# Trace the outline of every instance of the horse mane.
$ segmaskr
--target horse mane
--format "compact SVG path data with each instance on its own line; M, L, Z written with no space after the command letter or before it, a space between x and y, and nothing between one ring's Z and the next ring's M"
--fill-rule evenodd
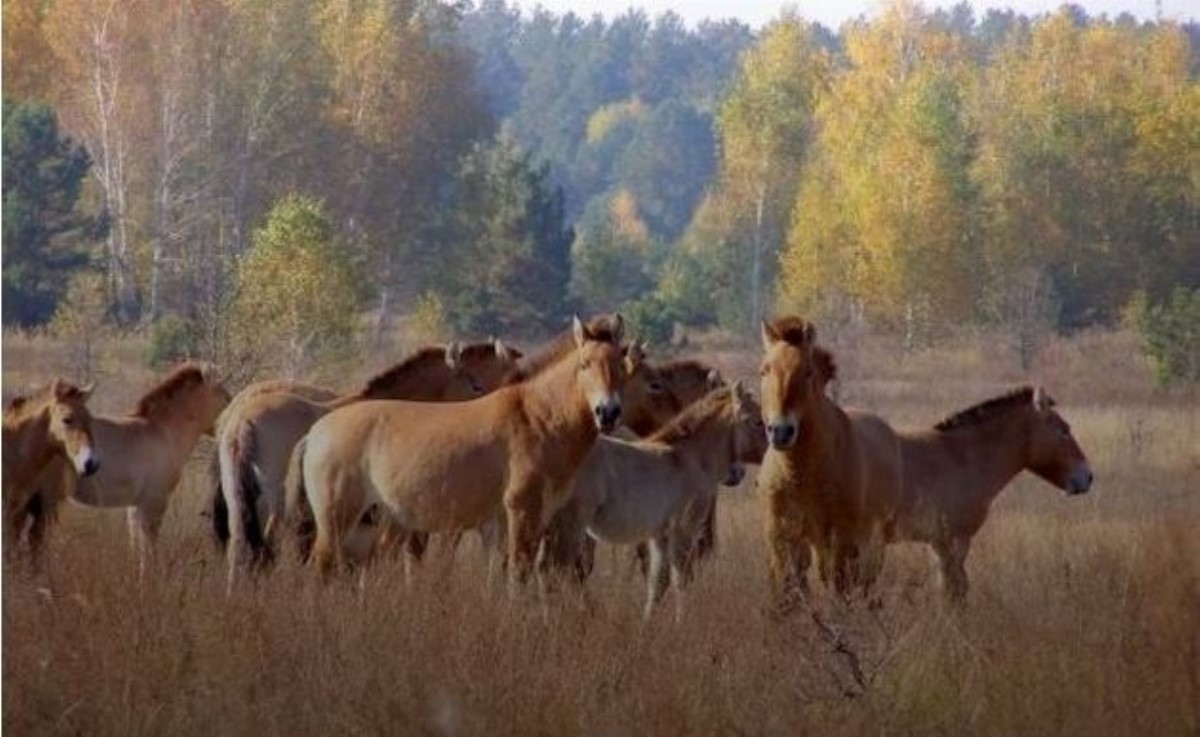
M803 347L806 343L812 329L811 323L799 316L790 315L777 318L769 323L770 331L781 340L795 347Z
M829 383L837 378L837 365L833 355L828 349L818 346L814 346L813 351L813 359L817 372L825 384Z
M732 395L729 387L719 387L711 391L702 398L691 404L673 418L664 426L646 439L650 441L669 443L685 439L692 436L715 414L721 411L732 402Z
M432 363L441 363L445 361L445 346L427 346L419 349L405 358L401 361L378 373L366 381L358 394L364 396L383 391L402 376Z
M190 362L181 365L145 394L138 400L133 414L137 417L147 418L163 407L168 405L178 394L194 386L204 384L206 380L204 368L198 364Z
M667 362L654 364L654 368L661 374L675 376L685 374L689 374L699 378L700 383L706 383L709 374L713 369L713 367L698 360L690 358L686 359L677 359Z
M1031 386L1025 385L1002 395L986 400L947 417L935 425L935 430L942 432L974 426L1003 414L1018 406L1027 405L1032 405L1035 389Z
M536 353L519 361L517 367L513 369L503 381L502 385L520 384L556 364L576 348L573 329L569 328L557 336ZM585 328L594 340L618 345L618 338L616 328L612 318L606 315L602 315L593 318L585 324Z

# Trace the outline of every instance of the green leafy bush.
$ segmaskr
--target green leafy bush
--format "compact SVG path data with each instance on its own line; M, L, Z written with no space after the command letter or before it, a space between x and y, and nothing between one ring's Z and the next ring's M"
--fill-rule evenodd
M1200 380L1200 289L1181 287L1175 288L1165 302L1152 305L1143 292L1136 294L1128 309L1128 318L1140 335L1145 352L1154 361L1158 381L1164 385L1177 382L1194 382Z

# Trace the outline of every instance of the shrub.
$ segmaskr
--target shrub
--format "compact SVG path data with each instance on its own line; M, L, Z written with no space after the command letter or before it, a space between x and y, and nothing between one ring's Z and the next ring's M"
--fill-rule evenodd
M148 367L160 371L182 360L198 355L198 334L193 324L176 315L170 314L162 317L152 325L147 341L143 349L143 361Z
M1176 382L1194 382L1200 379L1200 289L1181 287L1175 288L1165 302L1152 305L1142 291L1136 294L1127 311L1128 318L1141 337L1144 350L1154 363L1159 384L1165 385Z

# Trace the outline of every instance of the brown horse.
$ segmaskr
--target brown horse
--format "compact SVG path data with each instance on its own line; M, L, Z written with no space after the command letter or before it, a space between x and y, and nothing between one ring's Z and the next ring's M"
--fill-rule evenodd
M202 435L212 434L216 419L231 399L214 368L206 364L187 363L178 367L139 400L133 412L124 416L94 416L92 430L98 451L105 464L98 472L86 478L80 478L65 465L44 475L45 483L40 490L51 509L68 495L81 504L98 507L127 507L129 529L140 570L144 570L149 550L155 539L172 492L181 478L184 466Z
M930 544L939 561L944 592L950 600L961 600L967 592L968 581L964 565L972 539L985 522L992 501L1019 472L1028 470L1071 495L1087 493L1093 481L1092 469L1066 422L1053 408L1055 403L1042 388L1026 386L949 416L930 430L900 432L899 438L904 467L904 485L900 498L868 496L868 513L882 520L887 541L916 541ZM864 585L869 586L878 574L877 568L865 571Z
M50 513L38 492L37 479L59 457L83 477L99 470L99 457L92 430L92 416L85 405L93 389L90 385L82 388L57 378L47 388L28 396L20 396L13 398L3 413L3 484L6 548L14 551L28 521L32 519L28 539L33 559L37 561L50 519Z
M614 430L621 414L621 392L625 377L624 352L620 344L623 322L619 315L603 330L575 318L571 334L558 341L541 359L513 376L513 382L486 396L467 402L448 404L367 401L339 409L316 422L309 434L302 464L302 484L317 526L313 558L326 573L346 554L342 546L367 509L379 504L397 528L406 531L451 531L478 527L502 501L507 516L509 571L515 582L524 581L531 569L536 548L545 524L566 498L574 474L599 433Z
M720 383L719 374L696 361L676 361L664 364L653 364L647 360L645 341L635 341L626 348L624 361L626 376L622 394L622 430L636 433L634 439L639 435L652 433L674 418L680 410L703 396L703 391L697 392L697 387L714 386L713 381ZM409 532L401 535L394 528L381 532L377 546L371 530L360 530L360 539L352 543L347 540L345 547L356 551L352 558L362 563L375 553L397 553L402 541L408 554L407 563L421 561L428 544L429 533ZM300 441L294 454L288 476L289 509L298 510L301 559L308 557L312 542L311 515L302 509L297 491L302 454ZM496 517L478 528L484 548L489 554L489 567L494 561L490 552L500 549L499 544L503 539L503 510L498 507ZM451 533L448 543L452 555L462 538L462 531ZM369 514L365 516L365 526L372 527L379 515ZM603 330L605 324L601 320L593 327Z
M285 508L284 482L293 448L315 422L332 410L366 400L460 401L480 396L499 385L522 354L498 340L463 347L455 342L446 347L426 347L369 380L359 391L347 395L322 399L325 393L318 389L289 387L282 391L256 390L239 398L219 437L218 457L221 473L220 485L229 521L224 525L230 534L229 579L232 586L238 569L254 562L264 562L273 555L273 532L282 521ZM214 508L214 526L220 533L220 506Z
M806 574L811 562L810 544L822 552L822 577L832 577L836 590L845 596L854 580L859 552L877 533L865 511L868 497L899 498L903 469L897 436L885 422L872 414L844 411L825 395L825 386L833 376L832 356L815 345L815 327L799 317L786 317L763 323L762 404L771 450L766 454L758 482L765 493L768 541L775 602L785 609L807 590Z

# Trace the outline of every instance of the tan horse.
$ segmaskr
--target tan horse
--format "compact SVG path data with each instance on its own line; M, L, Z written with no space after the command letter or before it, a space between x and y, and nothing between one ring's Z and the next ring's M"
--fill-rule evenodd
M626 377L622 393L622 431L650 434L662 427L677 415L681 409L702 396L696 389L720 381L719 374L695 361L677 361L664 364L653 364L647 360L647 344L643 341L635 341L626 348L624 361ZM344 547L356 551L351 557L357 562L364 562L376 553L397 553L402 541L408 554L407 563L420 561L428 544L428 534L423 532L398 533L395 529L379 530L378 546L371 531L360 529L358 539L353 542L344 541ZM503 508L498 506L494 517L478 529L484 549L488 554L489 571L495 562L491 553L502 552L504 516ZM299 495L296 488L300 472L302 453L294 453L289 474L289 509L298 509ZM301 558L306 558L311 548L311 515L301 512ZM452 555L463 537L461 531L450 534L448 543ZM364 517L364 526L372 527L379 515L369 514Z
M676 589L677 618L681 610L681 588L691 579L696 547L714 503L718 483L736 487L744 477L744 463L760 464L767 447L760 406L739 382L714 390L648 439L632 442L614 438L599 438L576 475L572 496L556 517L542 553L544 564L580 569L585 529L592 538L615 544L649 543L648 593L644 613L648 618L670 584Z
M55 505L68 495L81 504L97 507L127 507L129 531L140 570L144 570L150 548L155 540L172 492L181 478L185 464L203 434L211 434L218 416L231 399L214 368L205 364L186 363L180 366L142 397L131 414L123 416L93 416L92 428L97 450L104 462L102 469L86 478L80 478L64 464L55 472L46 474L42 491L49 505Z
M303 461L303 486L317 526L313 558L322 571L330 571L345 555L343 544L368 508L378 504L400 530L432 532L463 530L480 526L502 502L507 516L509 573L517 583L527 578L545 524L566 499L572 478L600 432L611 432L619 421L625 370L621 339L623 323L619 315L603 330L575 319L572 332L507 385L489 395L464 403L364 402L340 409L319 420L310 431Z
M1018 473L1026 469L1071 495L1088 492L1094 479L1089 462L1062 417L1053 408L1054 402L1043 389L1026 386L954 414L929 430L901 432L899 437L904 466L904 489L899 499L869 496L868 513L883 520L887 541L918 541L930 544L939 561L944 593L950 600L961 600L967 593L968 581L964 565L972 539L985 522L992 501ZM867 570L864 585L869 586L878 574L878 570Z
M325 390L291 386L277 392L254 387L240 395L235 412L228 416L219 437L218 459L227 518L225 528L230 534L229 561L231 586L240 567L272 557L274 532L282 521L285 509L285 480L292 449L318 419L337 408L372 399L404 399L418 401L461 401L482 395L500 384L522 354L497 340L463 347L456 342L446 347L427 347L369 380L357 393L327 398ZM219 504L214 509L214 525L220 533L221 511Z
M785 317L763 324L762 403L771 450L767 452L758 480L767 504L767 534L775 602L784 609L795 602L795 596L807 592L806 572L811 564L810 544L822 552L822 573L843 596L855 580L859 553L881 534L866 513L867 497L898 498L904 469L896 435L884 421L869 413L844 411L825 395L825 386L833 376L832 356L815 345L815 327L799 317Z
M81 476L91 475L99 469L99 456L92 431L92 417L86 405L93 387L81 387L58 378L46 388L31 395L14 397L3 412L3 486L5 522L4 537L7 550L14 550L28 522L32 519L28 535L30 550L36 564L53 511L47 508L37 488L37 479L57 458L67 462Z

